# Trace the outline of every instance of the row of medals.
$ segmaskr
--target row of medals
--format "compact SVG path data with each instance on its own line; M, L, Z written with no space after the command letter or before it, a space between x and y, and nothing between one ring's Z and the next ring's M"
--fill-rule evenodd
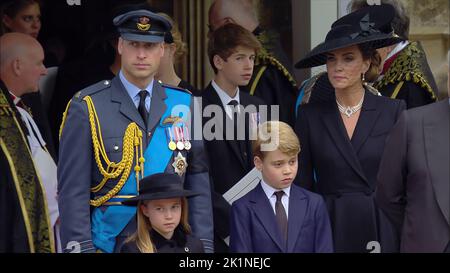
M168 145L169 149L173 151L178 150L180 151L185 150L189 151L191 148L191 144L187 137L186 139L184 135L188 136L187 129L187 127L183 126L184 127L179 127L173 126L175 127L170 127L166 129L169 131L168 137L170 140ZM173 135L172 132L172 128L173 130Z

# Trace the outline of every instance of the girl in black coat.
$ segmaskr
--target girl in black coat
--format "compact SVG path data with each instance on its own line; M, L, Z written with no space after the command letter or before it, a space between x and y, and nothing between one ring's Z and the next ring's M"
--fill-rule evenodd
M122 247L120 253L200 253L204 252L202 242L198 239L190 235L191 231L188 221L188 210L186 197L196 195L196 193L183 189L182 183L178 175L172 174L159 173L146 177L140 181L140 188L138 196L122 202L125 205L137 205L137 230L125 243Z

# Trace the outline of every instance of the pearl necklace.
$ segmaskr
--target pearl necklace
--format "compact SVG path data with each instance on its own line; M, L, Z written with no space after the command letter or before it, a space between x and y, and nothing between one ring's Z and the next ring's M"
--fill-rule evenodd
M349 118L354 114L361 109L364 99L364 93L359 103L356 105L352 107L349 106L345 107L341 105L337 99L336 100L337 106L338 104L339 111L343 114L344 114Z

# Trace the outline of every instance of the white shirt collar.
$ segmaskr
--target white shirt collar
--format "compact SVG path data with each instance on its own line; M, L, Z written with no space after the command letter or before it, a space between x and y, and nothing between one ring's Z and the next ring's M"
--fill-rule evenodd
M406 41L401 42L397 44L395 48L387 55L386 60L387 60L405 48L409 43L410 42L406 40Z
M9 90L9 92L13 99L13 103L17 106L18 103L20 102L21 98L15 95Z
M268 199L270 199L274 194L276 192L280 191L280 189L276 189L269 185L262 179L261 180L261 185ZM283 189L282 189L288 198L289 200L290 190L291 186L288 187Z
M236 95L233 97L231 97L221 88L219 86L214 80L212 80L211 84L219 96L224 107L226 107L231 100L236 100L240 105L239 93L239 89L237 86Z
M401 42L397 44L395 48L387 55L385 61L386 61L399 52L405 48L409 43L410 42L406 40L406 41ZM380 74L377 79L376 82L380 81L384 78L384 74Z
M121 81L127 92L133 101L134 100L136 96L137 97L140 91L143 90L138 87L127 80L122 71L123 70L120 70L119 75L119 77ZM152 92L154 80L153 78L152 80L149 84L145 89L149 93L149 97L153 96L152 95Z

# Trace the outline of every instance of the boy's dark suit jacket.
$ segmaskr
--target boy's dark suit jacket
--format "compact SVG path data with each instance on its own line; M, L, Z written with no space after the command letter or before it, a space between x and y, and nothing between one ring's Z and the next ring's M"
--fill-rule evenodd
M221 196L226 192L250 171L254 167L251 149L251 141L248 140L248 130L246 134L246 140L226 140L224 127L225 121L232 125L232 121L228 117L225 111L219 96L210 83L202 93L202 108L204 109L210 105L219 105L222 112L223 120L213 114L211 117L205 117L205 111L203 114L203 129L210 122L216 122L219 126L215 126L213 130L218 130L218 135L222 135L222 140L215 139L211 140L205 139L204 141L209 159L211 180L214 222L215 236L214 240L215 248L215 252L228 252L228 247L223 240L229 236L230 204ZM245 92L239 91L240 104L245 107L254 104L257 108L264 103L259 98L251 96ZM247 114L246 119L247 126L249 123L249 117Z
M333 247L331 229L329 218L324 200L321 196L303 189L295 185L291 186L289 199L288 232L287 246L283 243L281 233L277 225L276 218L272 207L261 185L259 183L257 187L238 200L233 203L231 214L230 249L232 252L255 253L326 253L333 252Z

